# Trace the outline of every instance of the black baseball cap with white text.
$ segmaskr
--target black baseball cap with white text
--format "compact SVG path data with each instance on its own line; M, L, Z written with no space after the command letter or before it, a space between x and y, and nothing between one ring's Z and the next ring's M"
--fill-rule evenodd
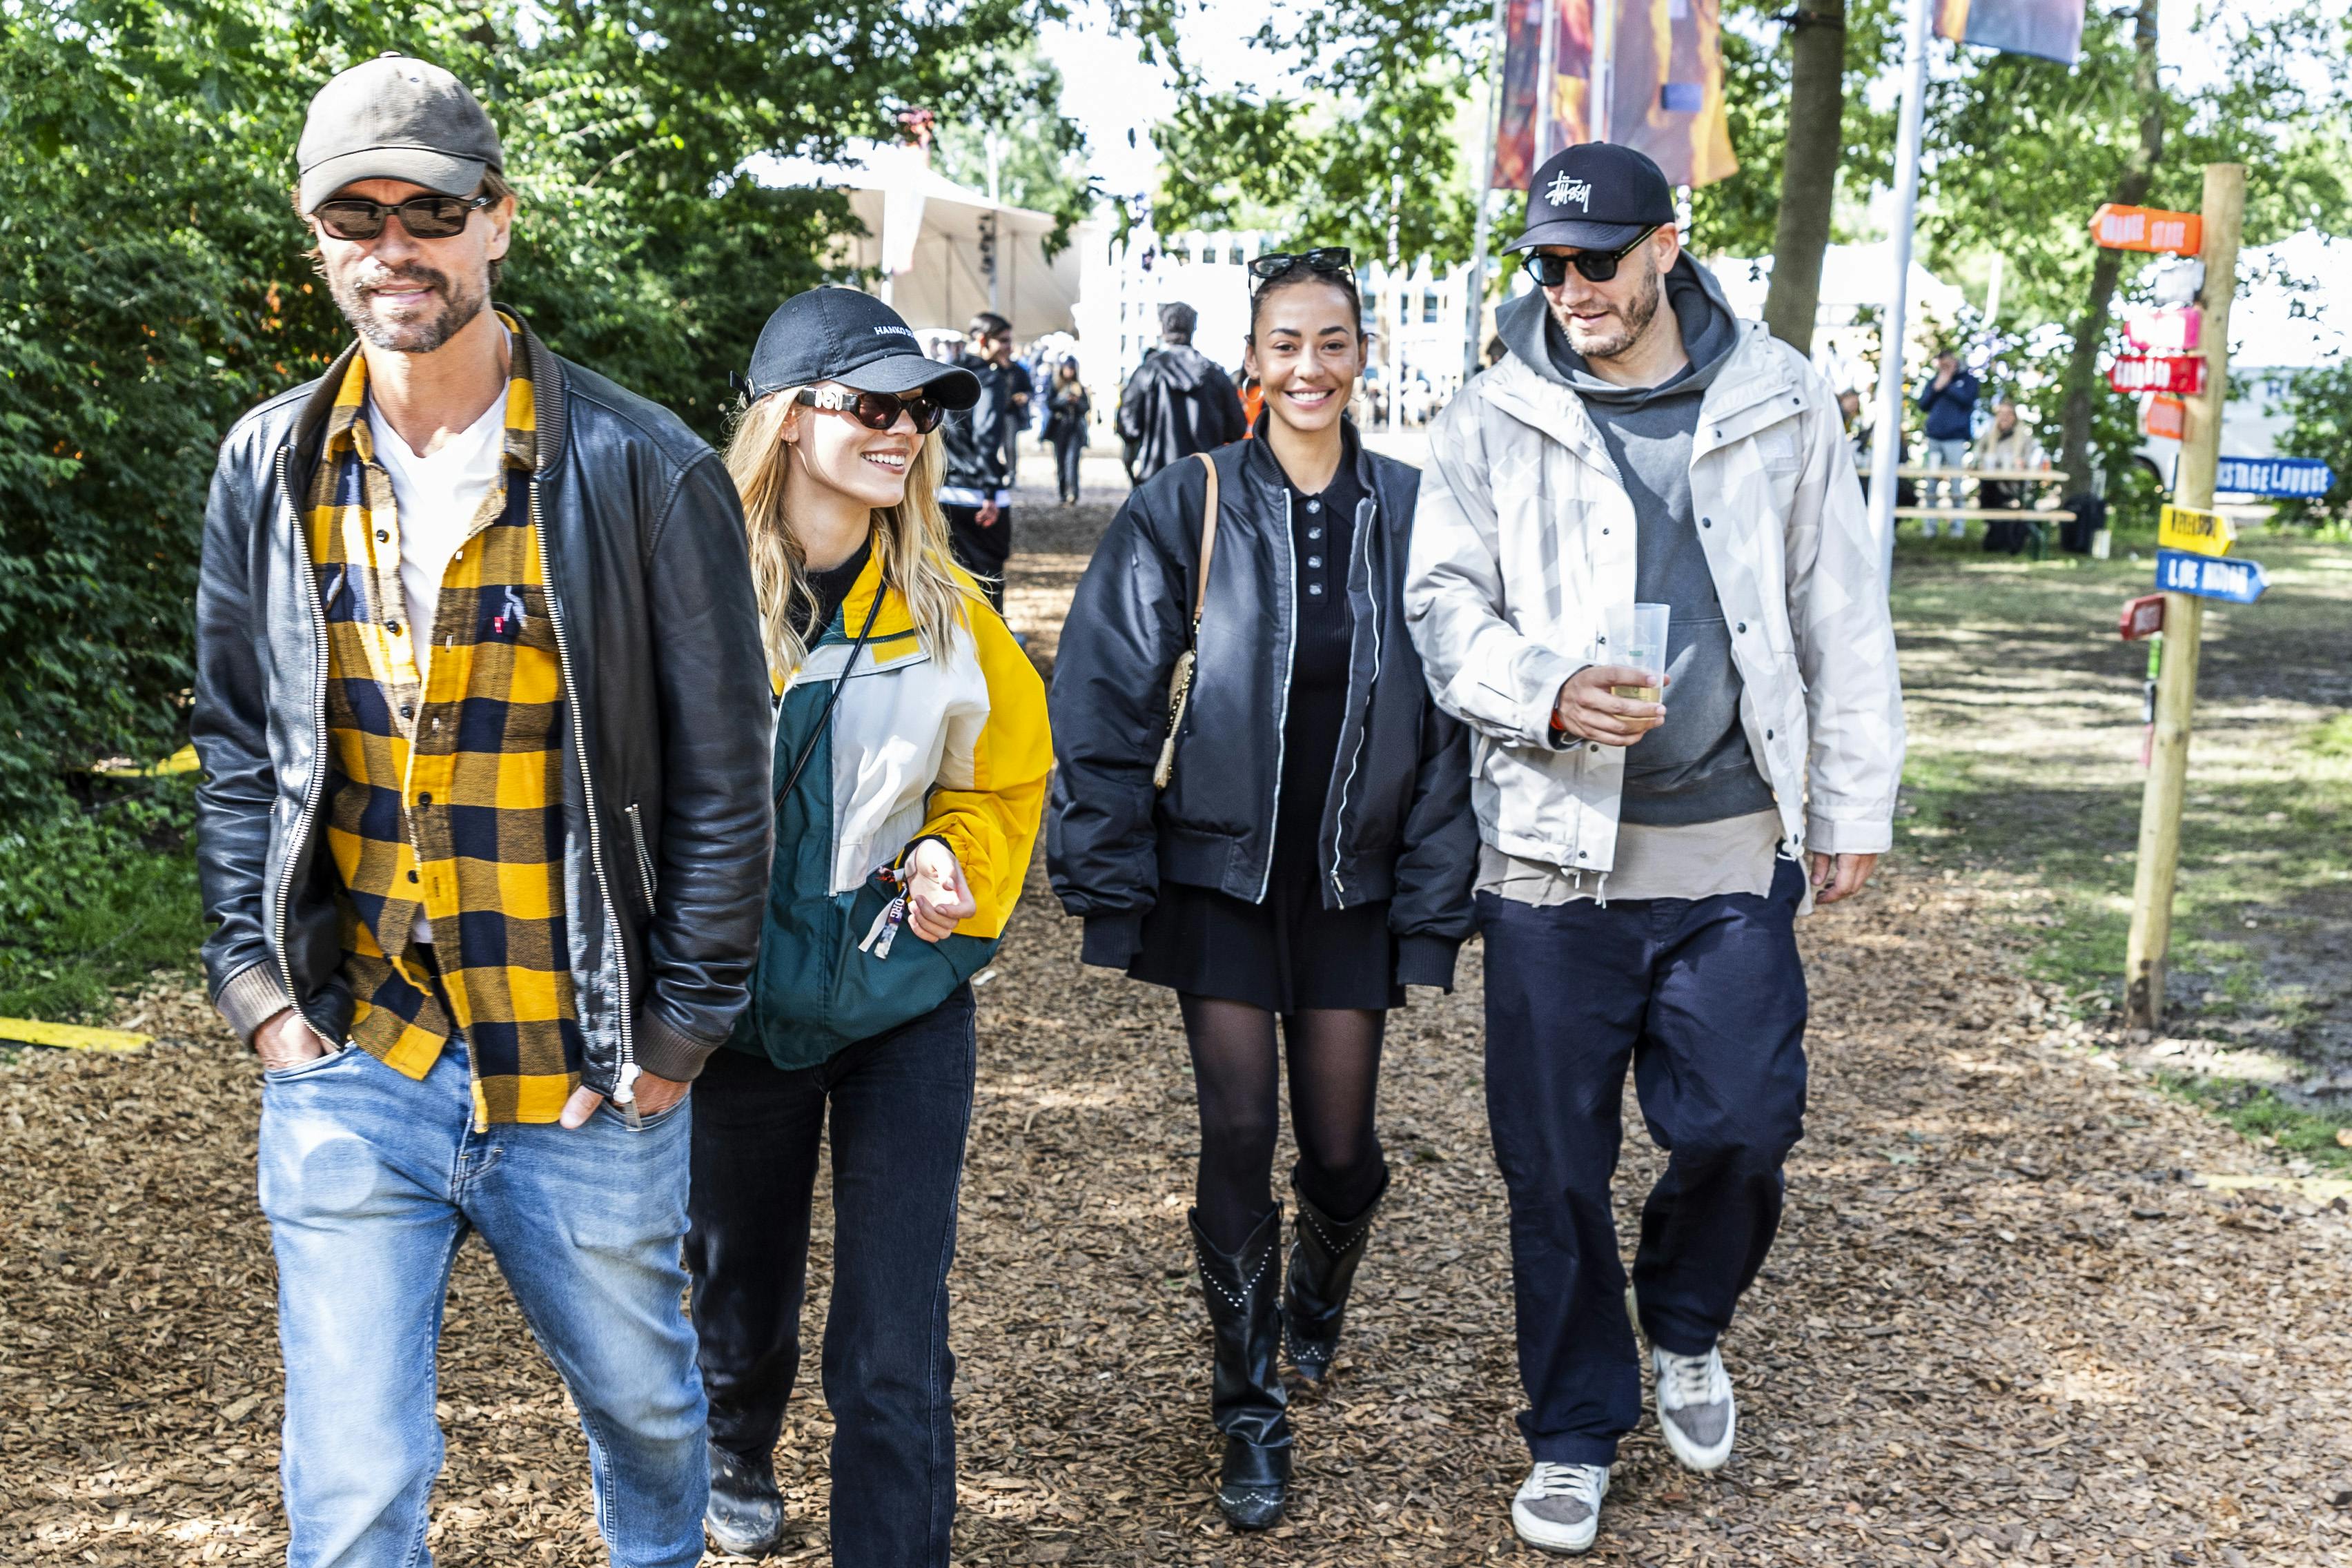
M1551 245L1588 251L1614 252L1629 245L1646 229L1677 222L1671 186L1656 163L1636 149L1605 142L1590 142L1566 148L1540 164L1529 185L1524 232L1507 249L1516 252Z
M737 381L751 402L784 388L834 381L855 391L904 395L924 388L939 405L954 411L969 410L977 402L982 388L971 371L926 357L914 332L896 310L874 296L845 287L819 287L788 299L768 319L753 352L748 377Z

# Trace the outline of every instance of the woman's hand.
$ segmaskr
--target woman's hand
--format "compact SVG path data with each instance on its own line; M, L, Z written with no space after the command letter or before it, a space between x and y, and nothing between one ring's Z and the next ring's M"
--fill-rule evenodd
M951 934L960 922L976 913L977 905L956 858L942 840L927 837L917 844L904 864L908 924L917 937L934 943Z

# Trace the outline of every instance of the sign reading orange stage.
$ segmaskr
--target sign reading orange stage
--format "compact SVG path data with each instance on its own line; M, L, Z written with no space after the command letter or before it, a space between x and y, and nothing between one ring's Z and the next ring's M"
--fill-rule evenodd
M2105 203L2095 211L2091 226L2095 243L2102 247L2194 256L2201 250L2202 221L2200 215Z

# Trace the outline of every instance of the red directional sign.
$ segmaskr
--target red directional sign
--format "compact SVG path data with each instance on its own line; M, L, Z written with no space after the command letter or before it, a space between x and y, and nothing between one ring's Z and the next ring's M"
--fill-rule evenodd
M2131 599L2123 605L2118 629L2123 639L2128 641L2143 640L2163 630L2165 598L2160 593Z
M2200 215L2112 204L2102 204L2094 214L2091 227L2095 243L2103 247L2195 256L2201 247L2202 220Z
M2114 361L2107 374L2112 389L2119 393L2133 394L2152 392L2198 395L2204 389L2205 362L2201 356L2120 356Z

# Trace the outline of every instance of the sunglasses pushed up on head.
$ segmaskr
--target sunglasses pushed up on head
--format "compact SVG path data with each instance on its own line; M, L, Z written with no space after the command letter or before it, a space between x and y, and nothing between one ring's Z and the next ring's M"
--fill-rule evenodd
M1301 268L1332 276L1352 280L1354 267L1351 249L1344 247L1325 247L1297 253L1268 253L1250 261L1249 269L1254 290Z
M454 237L464 230L473 212L492 205L490 196L479 195L468 197L428 194L392 205L357 197L336 197L321 203L311 212L322 229L332 237L348 242L379 237L388 217L396 213L411 238L436 239Z
M1613 279L1622 260L1661 226L1654 225L1639 233L1622 247L1613 252L1581 251L1569 256L1531 252L1524 258L1523 267L1539 286L1548 289L1562 286L1571 267L1588 281L1601 283Z

